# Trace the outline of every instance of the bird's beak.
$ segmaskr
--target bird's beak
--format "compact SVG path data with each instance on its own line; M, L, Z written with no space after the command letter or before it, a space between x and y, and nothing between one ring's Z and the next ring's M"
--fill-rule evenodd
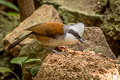
M82 44L84 42L82 38L78 39Z
M77 40L78 39L81 43L83 43L83 39L82 38L78 33L71 29L68 33L69 33L75 36Z

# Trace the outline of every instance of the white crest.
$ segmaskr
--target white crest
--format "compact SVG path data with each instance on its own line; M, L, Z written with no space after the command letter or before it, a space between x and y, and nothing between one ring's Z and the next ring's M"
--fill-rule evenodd
M65 26L65 30L67 31L71 29L78 33L82 38L82 35L84 32L85 25L84 24L79 22L79 23L74 24ZM72 41L77 40L72 34L68 33L66 33L65 38L66 41Z

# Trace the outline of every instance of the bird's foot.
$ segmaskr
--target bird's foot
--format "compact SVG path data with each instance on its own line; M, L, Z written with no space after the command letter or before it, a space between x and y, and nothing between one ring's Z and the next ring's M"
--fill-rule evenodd
M55 54L61 54L66 55L66 53L62 48L62 47L57 48L59 47L54 48L56 49L50 48L48 48L48 50Z
M52 50L53 53L58 54L65 54L65 52L59 52L56 50Z
M57 50L53 50L51 51L55 54L62 54L67 57L66 54L66 52L58 52Z

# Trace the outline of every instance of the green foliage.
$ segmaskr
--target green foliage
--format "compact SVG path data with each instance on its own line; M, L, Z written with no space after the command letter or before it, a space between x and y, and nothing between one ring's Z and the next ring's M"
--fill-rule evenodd
M2 73L11 72L13 71L9 68L4 67L0 67L0 72Z
M18 13L19 10L15 5L10 2L6 0L0 0L0 4L7 6L12 9L16 10Z
M27 63L28 63L36 61L40 61L40 59L28 59L28 57L15 57L17 58L13 58L10 62L10 63L15 64L17 64L21 66L22 68L24 64Z
M28 59L28 57L15 57L17 58L13 58L10 62L10 63L15 64L17 64L21 66L22 74L22 80L24 80L24 71L23 73L24 69L23 71L24 67L24 64L27 63L33 62L36 61L40 61L40 59Z
M32 75L33 76L34 76L38 73L40 66L38 65L36 66L34 66L30 71L30 72Z
M17 16L20 15L16 12L7 12L7 15L12 16Z
M40 61L40 59L29 59L24 62L26 63L37 61Z
M4 67L0 67L0 73L4 74L5 73L11 73L15 75L17 79L18 80L20 80L18 76L9 68Z
M9 62L13 64L17 64L21 66L22 68L24 63L28 58L29 57L18 57L14 58Z

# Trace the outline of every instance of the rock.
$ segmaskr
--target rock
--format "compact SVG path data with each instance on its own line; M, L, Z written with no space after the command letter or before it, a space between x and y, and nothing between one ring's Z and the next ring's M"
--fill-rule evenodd
M19 23L19 19L18 18L13 16L9 16L9 15L2 11L0 11L0 54L1 54L5 53L3 51L3 38L15 28Z
M120 48L120 42L119 44L120 40L120 16L115 14L108 14L104 20L103 24L100 26L105 35L110 46L116 56L119 56Z
M96 47L101 46L103 49L101 50L101 53L103 53L105 55L115 59L115 56L114 54L110 48L102 31L99 27L88 27L88 29L85 30L85 32L83 36L84 36L85 41L87 43L83 44L87 48L91 47L92 48L94 46L94 49L96 49L96 48L100 50L100 47L99 48ZM89 46L89 47L88 47ZM105 53L105 54L104 53Z
M96 55L98 53L104 54L102 55L107 56L107 54L106 54L108 51L108 49L106 47L102 46L92 46L94 45L90 46L90 48L86 48L84 51L84 52L91 51L95 51ZM111 52L109 52L109 53L110 53Z
M29 17L21 23L20 24L19 26L10 33L4 38L4 42L7 42L5 46L7 47L7 46L15 41L17 40L15 39L18 39L25 35L29 34L31 31L28 31L24 30L31 26L37 24L47 22L62 22L59 16L59 15L56 10L52 5L44 5L42 6L38 9Z
M17 26L18 26L19 22L19 19L16 17L7 15L5 12L0 11L0 32L3 36L3 38L9 33Z
M114 61L109 58L107 58L99 54L95 54L90 52L86 52L76 51L68 49L64 49L66 54L49 54L44 61L41 67L39 72L38 73L34 78L33 80L98 80L96 79L101 80L118 80L120 79L119 70L118 72L118 67L112 62Z
M78 10L92 13L95 13L94 9L95 11L95 9L98 5L99 0L74 0L76 1L68 0L43 0L42 3L50 3L54 5L57 5L61 7L66 7L73 10Z
M68 0L43 0L43 3L49 3L55 5L59 12L61 17L63 18L64 23L69 23L73 22L71 23L82 22L86 24L86 25L93 26L93 25L96 26L94 25L99 26L101 24L104 17L101 15L95 14L95 10L94 12L95 8L99 7L98 6L98 0L74 0L76 1Z
M35 58L33 57L38 58L39 58L44 60L45 56L46 55L47 55L49 51L44 47L40 45L42 44L38 41L34 39L33 39L29 42L31 43L27 43L26 45L22 45L24 46L22 47L18 56L28 56L32 58L32 57Z
M110 57L114 59L116 58L114 54L108 44L104 35L102 31L99 27L87 27L86 26L85 31L83 35L84 43L76 46L79 46L75 48L75 50L79 50L83 51L84 49L84 51L88 50L92 50L96 52L97 53L101 53L106 56ZM72 46L73 48L73 45L69 46L71 47Z

